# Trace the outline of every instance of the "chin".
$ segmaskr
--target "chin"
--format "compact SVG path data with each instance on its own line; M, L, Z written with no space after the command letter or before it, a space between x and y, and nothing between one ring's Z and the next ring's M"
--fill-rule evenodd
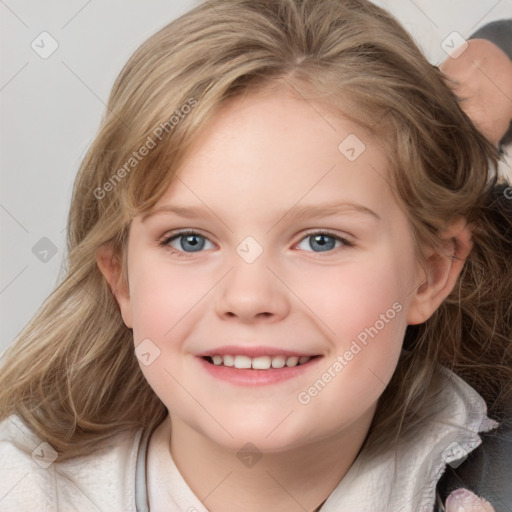
M202 433L221 446L227 449L233 450L237 452L246 448L250 450L250 446L255 447L256 451L263 453L276 453L283 452L300 447L308 442L308 434L301 430L285 424L286 420L283 423L283 417L276 421L264 421L260 418L258 422L249 422L245 419L241 418L239 422L233 421L229 422L227 428L231 436L216 428L214 433L210 428Z

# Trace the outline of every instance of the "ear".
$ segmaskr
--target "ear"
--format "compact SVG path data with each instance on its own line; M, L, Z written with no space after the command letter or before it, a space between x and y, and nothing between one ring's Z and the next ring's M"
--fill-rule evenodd
M131 306L128 285L123 275L122 268L122 263L119 257L114 254L113 248L108 243L99 247L96 251L96 258L99 269L107 281L119 306L122 317L125 324L128 328L132 328L132 323Z
M453 289L457 281L466 259L472 248L471 232L464 219L454 221L440 236L445 242L441 250L430 249L426 254L427 268L422 270L424 278L421 284L414 292L414 297L408 312L408 324L412 325L423 323L431 316Z

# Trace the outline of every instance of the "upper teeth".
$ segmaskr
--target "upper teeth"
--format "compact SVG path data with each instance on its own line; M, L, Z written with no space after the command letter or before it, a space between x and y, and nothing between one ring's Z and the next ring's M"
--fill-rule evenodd
M308 356L297 357L299 356L292 356L288 357L284 356L261 356L253 358L242 355L223 355L213 355L212 357L213 364L218 365L230 366L241 369L258 369L262 370L271 368L282 368L286 365L288 367L293 367L307 363L312 358Z

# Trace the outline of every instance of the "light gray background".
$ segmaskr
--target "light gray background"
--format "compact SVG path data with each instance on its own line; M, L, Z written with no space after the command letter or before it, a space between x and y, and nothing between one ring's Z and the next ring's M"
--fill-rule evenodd
M58 282L65 249L65 227L73 181L80 162L98 127L111 86L124 63L142 41L174 18L197 4L197 0L45 0L0 0L0 39L1 57L0 98L2 114L0 205L0 353L10 344ZM440 45L454 31L466 38L482 25L492 20L512 17L512 0L379 0L375 2L392 11L412 34L433 64L438 64L447 57ZM30 46L34 40L42 52L49 49L49 39L41 40L41 32L48 32L59 47L45 60Z

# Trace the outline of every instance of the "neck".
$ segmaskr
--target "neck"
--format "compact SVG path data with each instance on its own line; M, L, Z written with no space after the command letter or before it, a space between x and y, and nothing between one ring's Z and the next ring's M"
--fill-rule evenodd
M247 512L267 512L271 510L284 510L291 512L317 511L343 478L356 458L368 432L375 410L375 405L353 424L327 438L279 452L268 452L242 457L239 450L229 449L216 443L191 428L171 414L172 430L170 449L174 462L190 488L210 512L222 512L226 510L243 510Z

